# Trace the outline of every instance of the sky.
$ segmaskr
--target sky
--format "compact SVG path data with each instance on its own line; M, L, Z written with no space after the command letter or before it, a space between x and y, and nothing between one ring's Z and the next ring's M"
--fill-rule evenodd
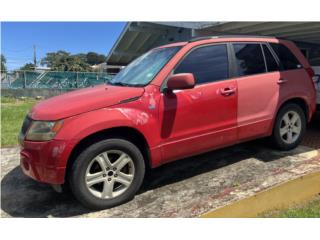
M60 50L64 50L73 54L80 53L86 53L90 51L97 52L97 53L107 55L119 36L126 23L124 22L1 22L1 52L6 57L8 70L17 69L26 63L33 62L33 45L36 45L36 53L38 62L45 56L47 52L52 52Z

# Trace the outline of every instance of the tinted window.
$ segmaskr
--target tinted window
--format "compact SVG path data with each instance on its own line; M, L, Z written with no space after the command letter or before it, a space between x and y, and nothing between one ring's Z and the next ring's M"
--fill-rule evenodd
M279 68L278 64L272 54L269 49L266 45L263 45L263 48L266 61L267 67L268 72L277 71L279 70Z
M255 74L263 73L266 72L264 60L260 44L249 44L243 43L245 44L233 44L238 68L238 74L241 76Z
M278 44L272 43L270 44L277 55L284 70L296 69L300 67L300 64L296 57L293 54L287 47L281 44Z
M207 46L196 49L186 56L181 63L173 73L193 73L198 84L220 80L228 78L228 64L227 49L226 45L216 45L212 46Z

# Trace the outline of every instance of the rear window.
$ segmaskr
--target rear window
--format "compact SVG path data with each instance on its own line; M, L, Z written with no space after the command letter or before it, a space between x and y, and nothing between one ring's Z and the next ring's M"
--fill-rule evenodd
M281 44L270 43L270 44L272 48L275 52L279 59L283 70L290 70L294 69L301 68L301 65L297 59L291 51L285 46Z
M266 72L266 68L260 44L250 43L236 43L238 44L233 44L238 71L239 76L243 76L248 75L264 73Z

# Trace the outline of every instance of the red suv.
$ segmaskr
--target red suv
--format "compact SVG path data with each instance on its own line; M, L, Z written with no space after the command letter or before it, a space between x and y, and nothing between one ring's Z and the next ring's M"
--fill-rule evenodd
M290 150L299 144L316 107L316 95L315 86L312 80L314 73L304 56L292 42L269 37L239 36L220 36L194 39L188 42L175 43L153 49L133 61L107 84L75 91L40 102L30 112L24 121L20 135L21 150L21 167L25 174L38 181L53 185L55 189L60 189L63 184L67 183L75 196L83 205L93 209L101 209L118 205L133 198L142 183L147 166L153 168L175 160L250 140L270 136L277 149Z

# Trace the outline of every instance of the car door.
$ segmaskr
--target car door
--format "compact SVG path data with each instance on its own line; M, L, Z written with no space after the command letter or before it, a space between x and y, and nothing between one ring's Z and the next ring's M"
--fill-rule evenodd
M273 117L277 107L279 98L279 89L282 85L278 83L281 79L279 68L279 64L272 54L268 46L265 44L250 42L248 43L241 42L232 44L234 53L234 63L238 77L236 79L238 87L238 111L237 115L238 119L238 139L241 141L250 139L266 135L270 129Z
M196 84L193 89L181 90L176 90L172 92L166 92L162 93L160 108L161 136L162 140L162 153L163 161L166 162L183 157L192 155L218 147L233 143L236 139L237 109L237 85L235 80L229 79L229 67L228 48L226 44L214 44L216 45L203 46L195 48L184 57L173 71L173 74L182 73L193 73L195 78Z

